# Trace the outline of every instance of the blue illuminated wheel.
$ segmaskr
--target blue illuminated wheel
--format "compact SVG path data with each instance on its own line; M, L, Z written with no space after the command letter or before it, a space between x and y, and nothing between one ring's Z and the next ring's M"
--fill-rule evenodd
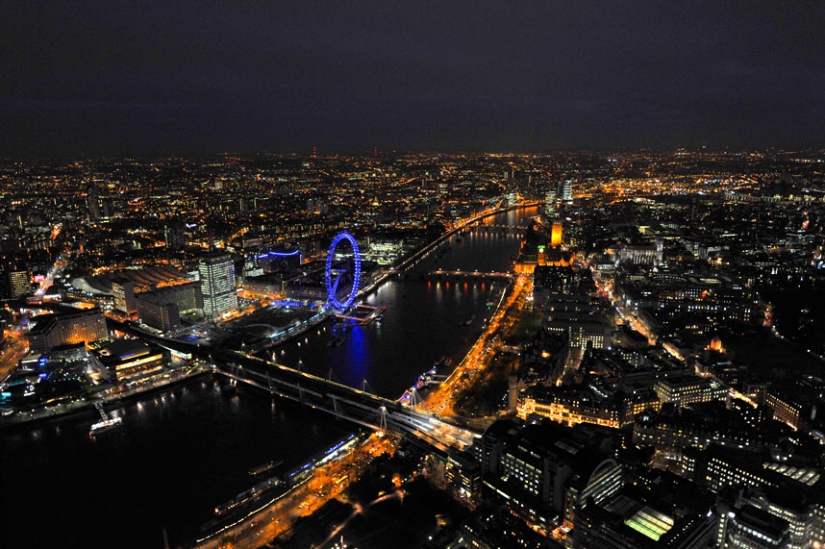
M330 246L326 262L325 283L329 302L332 307L342 311L348 309L353 303L359 288L361 271L361 265L359 249L355 237L348 232L344 231L335 236ZM340 264L335 263L334 258L337 247L342 240L348 241L352 249L352 260L346 262L346 267L342 268ZM340 301L337 296L339 292L339 286L343 280L346 285L351 281L352 285L344 300Z

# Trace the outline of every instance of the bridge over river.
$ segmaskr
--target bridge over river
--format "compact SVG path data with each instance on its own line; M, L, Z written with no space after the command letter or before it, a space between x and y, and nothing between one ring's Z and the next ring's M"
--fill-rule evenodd
M145 333L130 325L117 323L120 330L127 331L169 349L207 359L216 365L216 373L282 398L288 398L347 420L375 430L391 429L412 435L437 451L448 453L451 448L466 449L480 433L452 423L448 419L420 412L399 402L356 388L240 352L204 345L198 345Z
M472 271L452 270L447 270L440 269L432 271L428 271L422 274L423 278L429 280L474 280L497 279L505 279L510 282L515 275L508 272L483 272L476 270Z

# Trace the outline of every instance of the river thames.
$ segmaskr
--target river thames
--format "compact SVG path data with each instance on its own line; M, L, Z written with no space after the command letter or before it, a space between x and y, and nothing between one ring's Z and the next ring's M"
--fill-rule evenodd
M276 472L291 469L351 433L354 427L329 415L243 387L230 395L221 391L222 379L205 376L106 410L125 419L123 427L90 440L87 430L96 417L90 412L0 433L4 510L2 534L6 547L162 547L164 528L171 547L187 544L199 536L199 527L213 517L213 508L254 484L248 469L272 460L284 461ZM352 326L344 333L329 322L275 349L277 361L312 373L369 390L386 397L397 398L442 356L458 362L474 342L504 283L492 280L454 281L427 281L420 274L435 269L490 272L509 270L521 238L515 230L475 230L452 236L403 276L389 279L367 298L366 302L387 307L382 319L365 326ZM489 224L523 226L537 211L536 207L500 214L488 220ZM338 345L330 345L334 332L345 339Z

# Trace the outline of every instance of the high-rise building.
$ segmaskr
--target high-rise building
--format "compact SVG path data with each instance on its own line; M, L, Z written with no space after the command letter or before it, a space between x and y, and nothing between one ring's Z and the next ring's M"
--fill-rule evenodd
M102 204L103 208L102 213L103 217L107 219L115 217L121 214L120 203L116 203L112 198L107 197L102 199Z
M87 206L89 214L89 219L94 222L101 218L100 202L99 195L99 190L96 184L92 183L87 190Z
M130 317L134 315L137 310L135 294L133 281L121 278L118 278L112 282L112 288L114 299L114 306L116 310Z
M17 298L31 292L31 287L29 274L26 269L13 269L9 271L8 276L10 295L13 298Z
M561 185L561 199L564 203L568 203L572 202L572 179L565 179Z
M664 239L662 235L657 235L655 238L655 256L656 266L661 266L663 262L663 257Z
M545 198L545 213L546 217L550 220L555 219L557 215L556 210L556 202L557 194L555 189L547 191Z
M175 222L164 226L164 239L167 248L178 248L184 245L186 241L185 232L185 224L179 222Z
M199 265L199 272L204 306L203 304L204 315L209 318L215 319L226 313L237 311L238 303L235 281L234 265L231 256L225 253L218 252L201 258Z

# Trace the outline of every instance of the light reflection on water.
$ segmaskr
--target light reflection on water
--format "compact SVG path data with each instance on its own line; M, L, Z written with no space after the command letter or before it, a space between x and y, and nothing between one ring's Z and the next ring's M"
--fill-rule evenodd
M0 432L0 445L3 449L0 474L4 480L4 496L15 504L7 507L4 518L6 542L10 547L60 546L70 537L78 547L159 547L165 527L172 547L196 538L198 527L211 518L213 508L249 487L248 469L274 459L283 459L285 470L335 442L352 430L351 426L287 400L276 400L241 385L228 399L217 379L201 378L139 400L107 406L107 413L124 416L124 427L89 438L89 426L96 419L94 411L15 431ZM444 243L451 248L434 263L434 254L418 263L407 278L393 278L366 300L373 305L388 305L382 321L350 328L341 346L326 345L336 330L327 324L276 350L278 361L294 367L301 358L305 370L324 377L331 371L333 379L359 387L364 379L375 392L395 399L441 356L456 358L465 353L477 335L478 321L470 328L462 324L472 313L483 319L488 298L502 284L485 281L427 282L419 275L434 268L506 272L519 244L517 235L474 231ZM534 214L505 216L510 224ZM118 512L105 512L106 520L100 520L101 512L110 507ZM50 528L42 528L41 517L48 517Z

